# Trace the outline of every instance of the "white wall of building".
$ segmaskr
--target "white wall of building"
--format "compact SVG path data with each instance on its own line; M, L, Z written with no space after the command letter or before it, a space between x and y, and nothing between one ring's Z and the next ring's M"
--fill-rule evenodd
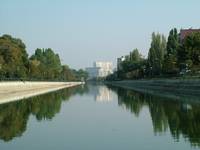
M87 73L88 71L89 78L104 77L105 77L113 73L113 66L112 62L106 62L98 61L93 63L93 67L86 68Z

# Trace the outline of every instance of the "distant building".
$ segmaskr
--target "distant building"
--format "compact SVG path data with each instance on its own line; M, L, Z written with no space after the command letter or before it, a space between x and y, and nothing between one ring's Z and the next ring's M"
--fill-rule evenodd
M193 33L200 32L200 29L181 29L180 32L180 41L182 41L188 36Z
M113 73L113 64L110 62L94 62L94 66L95 68L99 68L98 71L98 77L105 77Z
M93 65L93 67L90 67L86 68L86 70L88 73L90 79L92 78L105 77L113 73L113 64L110 62L105 62L97 61L99 62L94 62Z

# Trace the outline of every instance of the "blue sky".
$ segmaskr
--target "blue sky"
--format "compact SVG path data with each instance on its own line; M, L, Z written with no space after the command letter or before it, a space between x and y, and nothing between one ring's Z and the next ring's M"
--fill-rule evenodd
M36 48L53 48L60 56L63 64L67 64L71 67L76 68L83 68L92 65L93 61L99 60L104 61L111 61L116 65L116 58L129 53L133 48L138 48L143 55L147 55L151 40L151 34L153 31L162 33L168 35L169 30L174 27L180 28L200 28L200 0L97 0L26 0L1 0L0 5L0 35L5 34L10 34L15 37L20 38L24 41L27 47L27 51L32 54Z

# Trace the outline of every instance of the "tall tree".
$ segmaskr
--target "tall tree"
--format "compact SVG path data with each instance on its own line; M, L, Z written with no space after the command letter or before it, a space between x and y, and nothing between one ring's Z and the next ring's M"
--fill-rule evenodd
M152 35L152 39L151 46L149 50L147 64L148 62L148 69L150 74L153 75L160 75L162 71L164 56L166 52L166 40L164 36L165 35L162 35L158 33L157 34L153 33Z
M171 30L170 30L167 43L167 52L168 56L169 54L176 55L177 53L177 52L179 45L179 36L176 28L175 28Z
M177 52L180 45L179 40L179 36L177 32L177 29L175 28L173 29L169 32L169 34L167 44L167 49L164 60L164 64L163 69L164 73L171 74L177 74L179 69L178 70L177 57Z
M141 59L141 54L139 52L137 48L135 49L131 52L130 53L130 61L133 62L139 62L142 58Z

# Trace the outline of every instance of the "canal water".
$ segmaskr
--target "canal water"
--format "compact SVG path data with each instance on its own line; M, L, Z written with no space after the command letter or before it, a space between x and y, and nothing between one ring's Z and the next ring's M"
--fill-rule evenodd
M170 150L187 150L200 148L200 102L196 101L189 102L184 100L180 100L172 99L139 93L134 91L103 85L88 85L70 88L20 101L0 105L0 150L88 150Z

